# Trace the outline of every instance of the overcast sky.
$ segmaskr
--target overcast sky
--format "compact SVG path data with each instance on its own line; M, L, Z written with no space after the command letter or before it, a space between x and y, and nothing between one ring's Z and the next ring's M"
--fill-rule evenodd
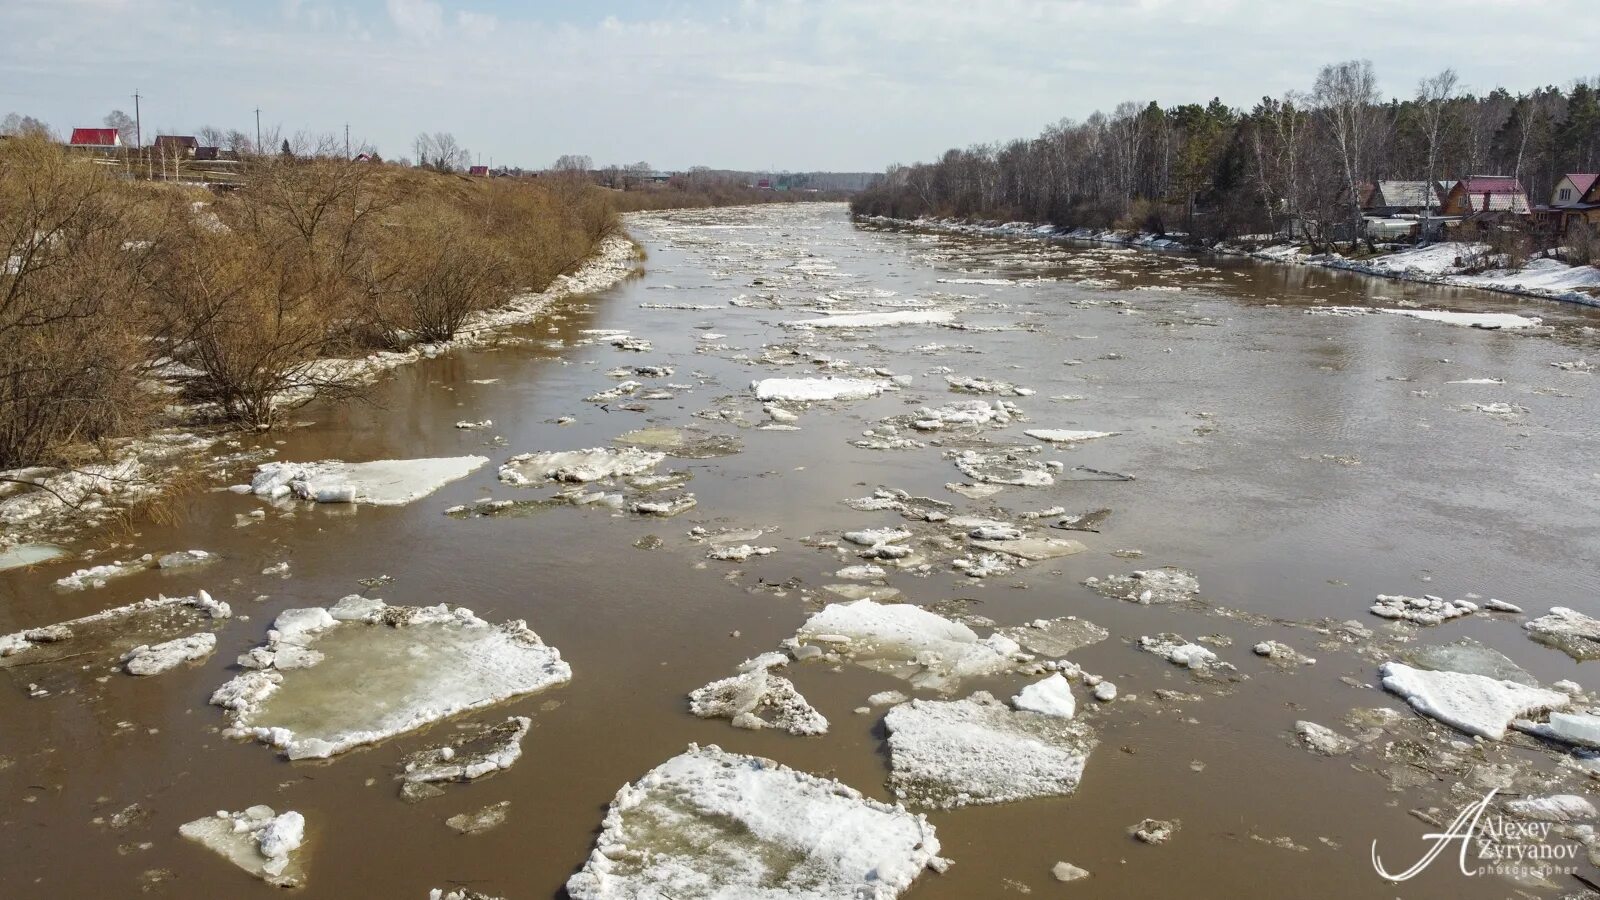
M99 123L113 107L132 111L131 93L141 91L145 132L191 132L203 124L254 130L253 108L286 132L350 130L392 158L407 154L418 131L449 131L485 161L543 167L561 153L588 153L597 163L647 161L660 168L879 170L887 163L931 158L948 147L1031 135L1062 117L1078 119L1127 99L1250 105L1262 95L1309 88L1320 63L1356 57L1372 59L1385 94L1410 95L1420 77L1452 65L1475 92L1502 85L1514 91L1600 74L1600 23L1593 0L1451 0L1447 3L1310 0L703 0L695 2L518 2L503 0L0 0L0 110L35 115L60 130Z

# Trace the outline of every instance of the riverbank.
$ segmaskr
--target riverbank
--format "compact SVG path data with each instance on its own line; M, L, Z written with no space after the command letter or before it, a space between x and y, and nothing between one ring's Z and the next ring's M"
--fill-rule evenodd
M1266 262L1336 269L1382 278L1452 287L1472 288L1518 296L1600 307L1600 267L1567 265L1555 259L1537 257L1519 269L1489 269L1473 272L1462 260L1480 258L1490 250L1485 244L1445 242L1364 258L1349 258L1334 252L1312 253L1301 244L1226 242L1211 246L1195 246L1177 238L1150 233L1081 228L1066 229L1026 222L998 223L972 222L950 219L924 219L906 220L872 215L858 218L862 221L958 233L1001 237L1079 241L1154 250L1245 256Z
M18 551L22 546L68 544L84 531L101 526L139 506L155 502L182 479L208 476L226 468L269 458L270 452L243 452L236 428L197 421L201 411L173 404L168 411L191 419L144 436L106 441L97 451L99 458L76 467L31 467L0 471L0 571L36 556ZM462 349L495 343L509 329L535 322L561 300L607 290L638 272L641 251L632 239L620 233L603 239L594 255L574 272L558 276L545 291L518 295L506 305L472 314L453 339L414 345L402 351L378 351L359 357L321 359L309 364L316 371L302 382L368 385L394 369ZM279 400L294 403L307 401L314 390L303 387Z

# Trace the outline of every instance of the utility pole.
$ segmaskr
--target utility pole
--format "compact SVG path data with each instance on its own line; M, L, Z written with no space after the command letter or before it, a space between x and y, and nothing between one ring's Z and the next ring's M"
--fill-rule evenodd
M261 155L262 151L261 144L261 140L260 110L258 106L254 111L256 123L256 141L255 150L257 155Z
M134 95L136 114L136 149L142 157L142 128L140 112L140 94L136 91Z
M350 135L349 124L345 123L344 129L346 158L347 161L351 159Z

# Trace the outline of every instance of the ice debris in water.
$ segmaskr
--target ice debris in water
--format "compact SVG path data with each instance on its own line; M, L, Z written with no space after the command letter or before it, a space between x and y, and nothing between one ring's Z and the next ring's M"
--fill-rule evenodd
M627 898L749 898L753 900L892 900L908 889L924 868L944 869L934 828L923 816L866 797L842 783L793 770L771 760L690 745L687 751L665 762L618 792L608 811L594 849L582 869L566 882L572 900L623 900Z
M1040 681L1028 685L1012 698L1012 704L1016 709L1071 719L1075 715L1076 706L1070 685L1062 674L1057 672Z
M257 805L240 812L219 811L214 815L186 823L179 828L181 835L206 847L252 875L278 887L295 887L305 884L305 874L296 853L304 842L305 820L299 812L290 811L278 814L269 806Z
M323 758L509 698L538 691L571 679L571 668L520 619L494 626L461 607L392 607L377 599L351 595L328 608L285 609L277 618L265 644L248 654L254 667L216 689L209 702L227 710L230 736L251 737L277 748L291 759Z
M1080 723L1060 716L1012 710L983 691L955 701L915 700L892 708L885 718L891 765L890 786L897 797L923 806L947 808L1000 803L1039 797L1068 795L1076 789L1095 741L1091 731Z
M1138 643L1140 648L1159 656L1174 664L1193 670L1205 670L1217 668L1233 668L1227 664L1221 662L1214 652L1202 646L1187 641L1180 635L1172 633L1163 633L1154 637L1140 636Z
M1422 670L1397 662L1387 662L1380 669L1384 688L1402 697L1419 712L1464 732L1497 741L1502 739L1507 728L1513 720L1526 715L1565 707L1572 701L1568 694L1468 673Z
M204 658L212 654L216 646L216 635L208 631L152 645L141 645L131 649L124 658L124 669L130 675L145 676L163 673L183 663Z
M713 682L691 692L689 696L691 713L702 718L729 718L735 727L756 730L770 727L797 735L817 735L826 733L828 726L826 718L809 704L789 680L771 672L771 665L787 663L789 657L772 653L769 658L760 657L745 664L739 674Z
M1274 640L1267 640L1259 642L1253 646L1252 651L1255 655L1260 656L1272 661L1289 665L1312 665L1317 661L1300 653L1292 647Z
M617 448L597 448L579 450L538 452L513 456L499 468L499 479L508 484L526 486L551 481L583 483L618 477L637 475L651 469L666 457L663 453L646 451L631 447Z
M814 648L833 653L864 667L906 679L918 687L940 690L952 690L962 679L996 674L1013 669L1018 661L1025 660L1016 641L997 633L981 639L970 627L909 604L878 604L869 599L850 603L829 605L806 621L791 641L799 649Z
M250 493L272 499L293 494L301 499L327 503L362 503L374 505L402 505L427 496L446 484L463 478L489 461L481 456L374 461L361 463L330 461L305 463L271 462L260 467L250 483Z
M157 558L157 567L164 570L174 570L210 564L218 559L217 555L203 550L188 550L165 554Z
M1030 396L1036 392L1031 389L1019 387L1008 382L992 380L976 376L945 375L945 380L952 391L958 392L984 394L995 394L1005 396Z
M512 716L499 723L471 725L461 731L447 743L412 753L403 760L399 778L402 782L401 793L409 799L416 795L416 786L447 782L462 782L474 780L510 768L522 755L521 744L533 723L528 717Z
M1600 749L1600 716L1584 713L1572 713L1552 712L1547 723L1536 723L1519 720L1515 724L1519 729L1541 737L1590 749Z
M877 395L886 389L886 382L852 378L770 378L752 382L752 390L760 401L785 401L798 402L866 399Z
M1053 443L1074 443L1114 436L1120 433L1084 430L1052 429L1028 429L1023 433L1038 440Z
M496 897L480 892L467 889L442 889L437 888L430 890L429 900L503 900L503 898Z
M1378 595L1370 610L1373 614L1384 618L1407 621L1421 626L1434 626L1451 619L1472 614L1478 610L1478 606L1470 601L1464 600L1447 601L1440 597L1429 595L1419 598L1400 595Z
M1072 882L1089 877L1090 873L1085 869L1064 861L1058 861L1052 868L1052 875L1058 882Z
M1142 604L1161 604L1181 602L1191 598L1199 593L1198 581L1192 573L1173 568L1136 571L1126 575L1112 575L1102 578L1092 577L1085 580L1085 584L1105 596Z
M1591 617L1566 607L1553 607L1547 615L1525 622L1523 626L1534 640L1560 650L1578 661L1600 659L1600 620Z
M1358 746L1357 742L1334 731L1327 727L1311 721L1302 720L1295 723L1296 735L1301 744L1311 751L1328 756L1344 755L1352 751Z
M1152 844L1164 844L1179 830L1181 823L1177 820L1162 820L1147 818L1128 829L1129 833L1143 843Z
M1021 626L997 629L997 632L1013 639L1028 651L1050 657L1063 657L1081 648L1104 640L1110 635L1108 630L1087 620L1069 616L1053 619L1038 619Z
M1006 535L996 539L972 538L971 545L976 548L992 552L1002 553L1028 561L1042 561L1082 553L1088 548L1077 540L1040 537L1025 537L1020 535L1013 537Z
M954 312L946 310L903 310L888 312L864 313L844 313L818 318L785 322L787 327L814 328L864 328L949 323L954 317Z
M166 638L176 632L188 631L205 620L225 619L232 615L229 603L214 600L205 590L189 597L148 599L64 622L0 636L0 669L9 665L8 658L27 654L29 663L50 661L39 656L52 652L46 649L71 642L71 646L58 648L54 653L55 658L82 655L85 644L92 645L89 653L103 645L115 652L113 659L120 659L137 644L138 636L156 632Z
M1505 804L1506 811L1522 818L1539 821L1567 823L1595 818L1600 813L1591 801L1581 795L1569 794L1559 794L1541 797L1527 797L1508 800Z
M500 826L506 821L510 805L510 800L505 800L487 806L474 812L457 814L446 819L446 825L461 834L467 835L481 833Z
M974 450L962 450L954 453L954 463L961 472L978 483L1035 487L1043 487L1053 485L1055 481L1054 473L1062 466L1027 457L1026 452L1010 451L981 452Z
M766 556L777 552L777 548L769 546L756 546L749 544L716 544L709 548L706 555L708 559L720 561L728 561L743 562L754 556Z

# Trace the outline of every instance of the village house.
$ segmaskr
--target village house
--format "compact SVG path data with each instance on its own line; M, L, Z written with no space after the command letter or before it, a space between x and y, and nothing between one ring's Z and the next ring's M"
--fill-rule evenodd
M157 135L153 147L157 156L169 159L194 159L200 146L195 136L178 135Z
M1427 181L1405 181L1389 180L1376 182L1366 193L1362 207L1365 214L1375 216L1416 215L1429 211L1439 214L1450 187L1450 182L1442 181L1434 182L1431 190Z
M1519 180L1512 176L1485 176L1479 175L1466 178L1453 184L1446 195L1442 213L1447 216L1478 217L1519 216L1531 214L1531 208L1525 191Z
M1590 173L1569 173L1559 180L1552 192L1549 204L1536 208L1535 213L1541 225L1556 235L1564 235L1585 226L1600 228L1600 174Z
M75 149L103 152L113 152L123 147L120 134L116 128L73 128L68 145Z
M469 167L469 175L474 176L487 177L489 174L489 167L486 165L473 165Z

